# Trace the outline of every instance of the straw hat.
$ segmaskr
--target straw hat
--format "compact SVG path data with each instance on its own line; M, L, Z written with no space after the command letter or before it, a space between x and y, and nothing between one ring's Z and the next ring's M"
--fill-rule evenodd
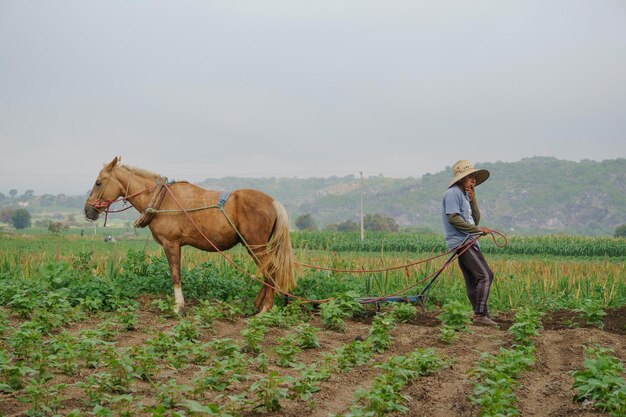
M448 188L450 187L463 178L473 173L476 173L476 185L480 184L487 180L490 175L490 171L483 169L478 169L474 168L470 161L466 160L460 160L453 165L453 173L454 177L449 184Z

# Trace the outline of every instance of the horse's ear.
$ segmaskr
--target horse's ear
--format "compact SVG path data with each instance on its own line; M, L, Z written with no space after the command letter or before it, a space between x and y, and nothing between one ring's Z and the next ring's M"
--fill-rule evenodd
M121 159L120 157L115 157L106 167L107 171L111 171L117 164Z

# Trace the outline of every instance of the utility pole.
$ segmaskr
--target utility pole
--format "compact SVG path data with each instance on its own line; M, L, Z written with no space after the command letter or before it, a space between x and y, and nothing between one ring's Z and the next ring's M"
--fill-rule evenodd
M364 198L363 173L364 172L360 171L361 188L360 193L360 236L362 242L364 239Z

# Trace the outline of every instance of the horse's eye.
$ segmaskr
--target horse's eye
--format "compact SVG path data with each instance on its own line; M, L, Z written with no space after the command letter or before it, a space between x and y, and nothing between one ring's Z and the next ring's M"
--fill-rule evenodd
M99 186L103 183L101 181L97 180L95 184L97 186Z

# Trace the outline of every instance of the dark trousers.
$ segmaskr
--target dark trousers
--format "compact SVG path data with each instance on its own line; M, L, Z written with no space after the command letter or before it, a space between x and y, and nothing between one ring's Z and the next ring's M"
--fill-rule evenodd
M494 276L493 272L487 263L479 248L474 245L458 257L458 262L465 280L467 295L476 315L484 315L489 311L487 306L490 289Z

